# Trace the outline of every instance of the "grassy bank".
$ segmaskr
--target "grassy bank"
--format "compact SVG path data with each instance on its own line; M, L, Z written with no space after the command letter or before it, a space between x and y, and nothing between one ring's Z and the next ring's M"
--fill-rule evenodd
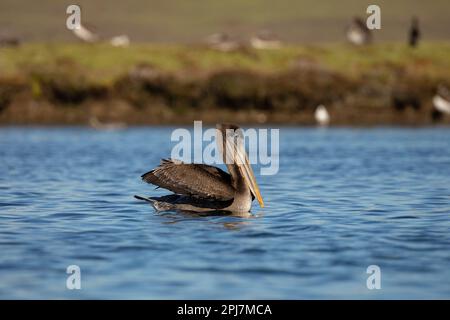
M219 52L200 46L134 45L129 48L113 48L107 45L45 44L27 44L17 48L0 48L0 124L84 124L93 115L105 121L118 120L136 124L183 123L198 119L211 122L220 121L263 122L313 124L313 110L319 104L325 104L329 110L334 124L366 125L379 124L433 124L431 99L439 83L450 86L450 43L424 43L418 49L411 49L402 44L382 44L361 48L340 44L286 47L279 50L258 51L249 48L230 53ZM443 118L440 123L450 123L449 119Z

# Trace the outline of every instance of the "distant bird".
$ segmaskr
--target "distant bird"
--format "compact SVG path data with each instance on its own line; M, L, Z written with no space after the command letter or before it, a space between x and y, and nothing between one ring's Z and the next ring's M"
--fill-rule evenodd
M6 32L1 32L0 35L0 47L16 47L20 45L20 41L19 37L13 35Z
M371 32L367 27L363 20L359 17L355 17L346 30L346 36L348 41L353 44L358 46L362 46L368 44L372 41L372 36Z
M206 44L212 49L213 49L224 52L228 52L233 51L240 48L240 46L239 42L233 39L226 33L221 32L219 33L215 33L211 35L206 38Z
M88 29L87 27L81 24L80 25L72 30L75 36L84 42L89 43L94 43L99 41L100 39L99 35L93 31Z
M112 131L121 130L126 128L127 127L126 123L120 122L114 122L108 123L100 122L97 117L93 116L89 119L89 125L93 128L97 130Z
M277 49L281 47L282 43L280 39L277 36L270 32L266 30L260 32L256 35L251 38L250 41L251 46L256 49Z
M440 119L443 115L450 115L450 92L447 88L442 85L441 84L438 88L436 95L433 98L433 105L434 109L432 115L433 119L436 120Z
M130 44L130 40L128 36L126 35L119 35L121 36L116 36L110 39L110 44L115 47L128 47Z
M327 110L324 105L319 105L316 109L314 114L317 124L321 126L327 126L330 122L330 116Z
M261 207L265 206L251 166L242 142L244 138L242 131L237 125L219 124L217 128L217 136L216 140L223 159L228 169L229 174L214 166L202 164L189 164L174 160L162 160L158 167L141 176L144 181L173 192L174 194L158 197L147 197L135 196L139 200L150 202L157 211L175 210L195 212L222 211L241 213L250 211L253 199L256 197Z
M417 46L421 35L419 26L419 22L418 18L414 16L412 19L411 26L409 32L409 44L411 47L415 47Z

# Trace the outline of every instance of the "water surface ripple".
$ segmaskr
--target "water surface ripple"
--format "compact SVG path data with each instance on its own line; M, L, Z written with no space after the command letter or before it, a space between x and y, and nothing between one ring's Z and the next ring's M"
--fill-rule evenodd
M99 132L84 128L1 128L0 136L0 298L291 298L450 298L450 130L445 128L423 129L313 129L281 128L280 171L276 176L257 176L267 207L260 209L255 202L251 216L197 216L173 213L156 214L151 207L132 198L134 194L164 194L140 181L139 176L154 166L171 152L170 136L172 128L137 128L116 132ZM82 290L66 290L66 266L79 264L82 274ZM373 264L380 266L382 273L382 290L368 290L366 268Z

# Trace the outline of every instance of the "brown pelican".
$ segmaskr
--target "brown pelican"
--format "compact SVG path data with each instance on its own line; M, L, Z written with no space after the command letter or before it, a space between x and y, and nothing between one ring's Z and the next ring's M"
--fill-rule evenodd
M146 182L171 191L175 194L158 197L146 197L134 196L138 199L150 202L157 211L175 210L199 212L214 211L225 211L239 213L250 212L252 202L255 196L261 207L265 206L243 144L243 134L238 126L227 124L218 124L216 140L221 154L229 172L229 174L216 167L203 164L190 164L175 160L162 160L158 167L142 175L142 179Z
M357 17L355 17L352 22L347 28L346 32L347 40L351 43L355 45L360 46L365 45L371 42L372 38L370 30L368 29L366 25L361 18Z
M255 36L253 36L250 40L250 42L253 48L258 49L277 49L281 47L281 43L280 39L270 32L266 30L260 32Z

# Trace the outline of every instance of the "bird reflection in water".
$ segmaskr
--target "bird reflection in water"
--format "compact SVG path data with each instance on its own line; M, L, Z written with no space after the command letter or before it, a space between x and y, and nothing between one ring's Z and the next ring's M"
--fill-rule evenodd
M196 220L202 220L205 222L215 225L222 225L225 229L232 230L240 230L246 226L250 226L254 222L251 220L261 218L263 214L262 212L253 213L247 212L234 213L226 211L219 211L199 212L178 210L176 211L169 211L159 212L158 215L168 220L163 221L164 224L175 224L188 221Z

